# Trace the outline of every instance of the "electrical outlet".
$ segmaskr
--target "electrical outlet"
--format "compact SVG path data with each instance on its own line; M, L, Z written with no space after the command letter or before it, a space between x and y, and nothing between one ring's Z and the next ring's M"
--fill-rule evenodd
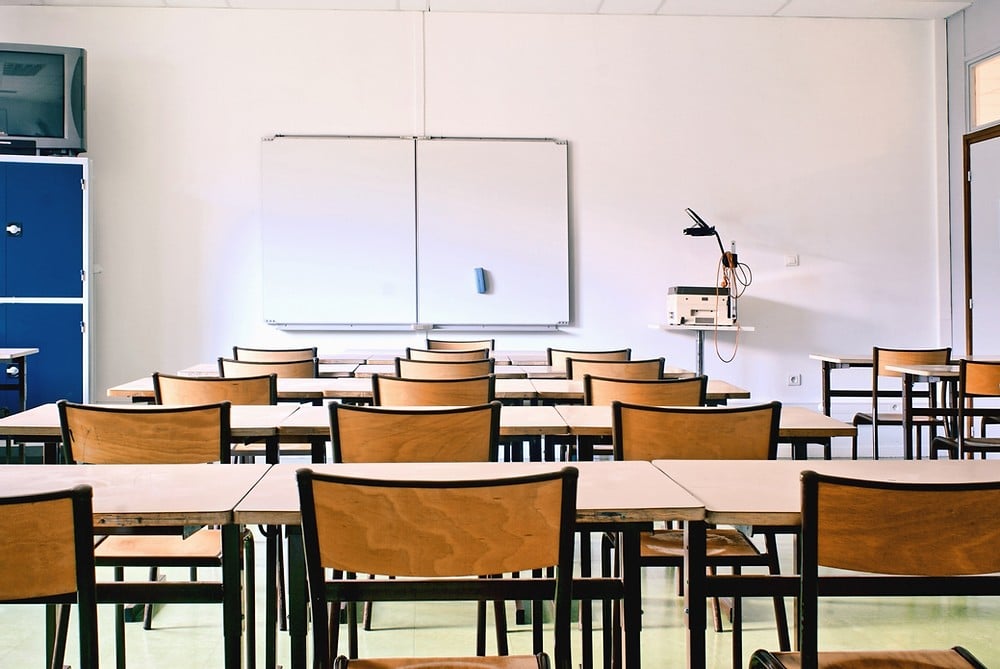
M787 377L787 382L788 386L801 386L802 378L801 374L792 374Z
M798 254L790 254L785 256L785 267L797 267L800 263Z

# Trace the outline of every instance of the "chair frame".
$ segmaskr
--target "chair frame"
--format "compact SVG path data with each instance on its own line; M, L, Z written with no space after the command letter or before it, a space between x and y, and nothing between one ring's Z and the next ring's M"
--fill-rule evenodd
M613 401L611 405L613 441L616 460L689 459L747 459L774 460L777 456L781 403L777 401L761 404L732 407L663 407ZM726 547L735 549L737 540L745 542L744 547L756 554L711 555L705 562L711 568L726 566L738 573L742 566L766 566L771 574L780 574L776 536L772 529L762 528L766 550L762 553L741 530L708 530L710 541L713 534L718 534ZM657 428L651 436L641 432L632 439L642 443L638 451L625 444L623 420L630 413L644 413L651 416L701 417L707 424L694 431L688 425L670 431ZM751 418L762 416L767 422L767 436L759 443L751 443L752 452L745 452L746 439L739 423L741 417ZM740 598L735 598L733 604L733 628L732 651L734 667L742 663L742 608ZM773 600L779 645L783 649L791 648L783 597L775 596ZM659 554L641 557L641 566L672 566L683 570L683 556ZM721 445L708 451L701 447L708 437ZM602 558L603 572L608 573L608 549L605 545ZM716 630L721 632L721 614L715 605ZM646 447L647 443L654 444L655 452ZM736 422L736 425L724 425L723 421ZM675 533L682 530L666 530ZM727 441L724 436L733 437Z
M852 421L855 427L867 424L872 426L873 459L879 459L879 426L902 425L902 415L897 412L885 414L879 410L880 399L902 397L902 389L880 389L880 378L901 378L902 374L885 369L887 366L899 363L930 364L944 364L951 358L951 347L923 348L892 348L875 346L872 352L872 401L870 413L860 412L855 415ZM919 454L922 448L920 428L926 426L933 430L934 426L943 425L943 421L935 417L919 417L914 420L917 431L916 447ZM933 404L936 400L933 387L923 391L913 390L912 397L926 399ZM852 459L858 459L857 435L852 441ZM912 459L912 454L904 453L905 459ZM933 442L933 433L927 442Z
M482 376L454 379L416 379L376 374L372 374L372 403L376 406L451 406L477 404L484 404L495 400L496 377L492 374ZM419 397L408 397L406 401L396 401L393 394L406 393L418 393ZM389 401L384 397L389 394ZM475 401L468 401L475 396Z
M804 471L801 476L800 622L801 668L810 669L818 665L818 601L820 597L849 596L1000 595L1000 559L994 547L1000 537L1000 523L987 523L988 537L983 539L982 509L1000 505L1000 481L957 483L922 483L861 480ZM764 650L754 655L761 667L782 667L780 660ZM970 662L970 667L985 668L964 649L956 646L953 650ZM819 573L821 567L850 570L851 574ZM902 558L888 563L885 558L891 554Z
M570 622L577 478L576 468L568 467L558 471L534 475L478 480L420 481L380 480L318 474L307 468L297 471L307 578L313 621L314 662L323 669L330 667L332 643L329 633L328 602L355 601L391 601L528 600L555 599L555 666L564 669L571 668ZM557 481L561 487L557 555L554 577L502 578L467 578L420 573L387 575L409 576L403 580L368 580L345 578L343 570L362 571L366 565L342 565L343 569L334 567L333 578L328 580L322 560L316 508L315 485L411 489L416 495L424 491L430 494L466 489L546 485ZM513 571L503 560L484 566L477 564L491 574ZM536 569L540 566L522 562L518 570ZM483 532L492 533L496 528L484 527ZM324 543L325 551L334 547Z
M247 362L283 362L307 360L318 358L318 347L288 348L276 349L233 346L232 359Z
M70 616L70 605L77 604L79 637L79 656L82 669L97 669L99 662L98 628L93 523L92 486L79 485L70 489L49 491L35 494L0 497L0 512L9 520L12 516L12 508L20 506L31 507L29 512L33 517L40 513L42 506L66 500L70 505L68 516L71 522L73 535L71 550L73 558L74 587L72 592L63 592L54 579L44 581L17 579L17 572L11 573L13 587L4 586L5 595L0 601L6 603L57 604L55 639L48 651L49 669L63 669ZM43 559L49 569L67 565L48 553ZM42 526L48 531L63 527L54 520ZM15 559L33 559L20 553ZM67 548L60 542L60 549Z
M661 358L638 360L595 360L573 357L567 357L566 362L566 375L568 379L579 380L588 375L605 378L636 379L644 379L655 380L662 379L664 374L665 359Z
M984 361L961 359L959 363L958 400L958 447L961 457L974 457L978 452L985 460L987 453L1000 453L1000 439L986 437L986 424L1000 418L1000 406L987 407L975 407L975 399L1000 399L1000 361ZM979 437L975 437L971 431L975 427L971 424L976 417L981 420ZM977 378L977 370L984 372L988 377L985 382Z
M432 361L410 360L397 357L394 361L395 375L402 378L433 379L449 379L466 378L474 376L481 376L494 373L495 360L491 358L485 360L463 361Z

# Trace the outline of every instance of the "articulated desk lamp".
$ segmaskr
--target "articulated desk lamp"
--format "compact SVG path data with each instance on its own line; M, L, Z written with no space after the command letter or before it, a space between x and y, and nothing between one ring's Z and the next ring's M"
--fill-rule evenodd
M731 251L726 253L719 235L714 226L710 226L692 209L686 207L685 211L695 224L682 230L685 235L700 237L715 237L720 250L719 270L722 276L716 294L718 296L723 294L720 289L727 289L729 300L729 315L734 325L739 326L737 318L737 301L752 281L752 274L748 265L739 263L735 248L735 242L732 242ZM734 358L724 359L720 353L719 358L726 362L730 361ZM716 340L716 348L718 354L718 344ZM717 315L716 324L720 323ZM735 357L735 349L732 356Z

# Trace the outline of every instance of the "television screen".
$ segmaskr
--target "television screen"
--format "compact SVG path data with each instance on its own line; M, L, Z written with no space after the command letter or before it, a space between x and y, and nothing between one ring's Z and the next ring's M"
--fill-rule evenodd
M56 53L25 52L0 50L0 136L4 135L34 138L61 138L65 136L65 95L66 89L64 55Z

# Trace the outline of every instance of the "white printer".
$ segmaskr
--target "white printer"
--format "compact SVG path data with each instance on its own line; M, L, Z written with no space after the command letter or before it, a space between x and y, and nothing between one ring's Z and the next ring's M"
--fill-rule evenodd
M736 323L735 305L732 301L728 287L706 287L677 286L668 288L668 306L667 325L719 325L730 326Z

